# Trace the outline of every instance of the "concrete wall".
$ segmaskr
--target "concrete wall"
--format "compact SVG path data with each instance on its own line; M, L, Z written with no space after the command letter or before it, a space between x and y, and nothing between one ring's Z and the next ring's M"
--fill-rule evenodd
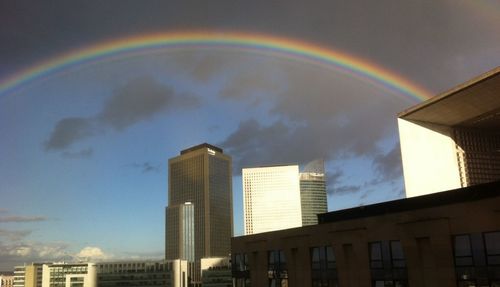
M404 178L405 182L406 196L410 197L433 193L462 187L461 183L459 165L456 151L456 147L453 137L453 129L450 127L424 123L418 124L401 119L398 119Z

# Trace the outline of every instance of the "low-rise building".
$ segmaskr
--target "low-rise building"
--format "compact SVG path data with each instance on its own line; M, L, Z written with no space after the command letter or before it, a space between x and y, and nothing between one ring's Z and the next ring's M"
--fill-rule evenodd
M202 287L233 287L232 279L231 266L231 262L229 257L215 257L211 258L202 258L201 261Z
M320 224L284 230L237 237L232 238L232 263L235 286L352 286L420 286L458 286L462 287L483 286L500 286L500 181L437 193L325 213L318 216Z
M13 287L14 280L14 276L12 275L0 274L0 287Z

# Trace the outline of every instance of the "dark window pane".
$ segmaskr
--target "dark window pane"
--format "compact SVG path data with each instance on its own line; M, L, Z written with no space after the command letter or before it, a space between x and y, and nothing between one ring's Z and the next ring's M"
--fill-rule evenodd
M268 254L268 264L270 265L274 265L275 261L275 251L269 251Z
M376 243L370 243L370 259L375 261L382 260L381 248L381 244L378 242L374 242Z
M488 256L487 258L489 266L490 265L500 265L500 255L495 255L493 256Z
M333 247L329 246L326 247L326 252L327 262L334 262L336 261L335 256L333 251Z
M471 248L470 239L469 235L458 235L460 236L455 236L454 241L454 246L455 256L471 256L472 254Z
M319 247L312 247L311 250L311 258L312 262L320 262L319 253Z
M488 255L500 255L500 232L493 232L489 233L485 233L484 236L486 247L486 251Z
M457 257L456 256L455 261L456 266L470 266L474 265L472 257Z
M286 261L285 254L283 250L279 250L279 261L282 263L286 263Z
M391 251L392 259L405 259L402 248L401 243L400 241L392 241L390 242L391 246Z

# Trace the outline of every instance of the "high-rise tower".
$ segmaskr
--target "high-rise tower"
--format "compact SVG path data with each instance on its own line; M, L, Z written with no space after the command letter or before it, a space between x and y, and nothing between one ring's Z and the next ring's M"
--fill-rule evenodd
M282 165L248 168L242 170L244 202L244 214L245 234L252 234L308 225L317 224L317 214L327 212L327 202L324 163L321 159L307 164L300 174L298 165Z
M189 222L183 223L189 219L189 208L193 208L194 238L194 254L195 272L192 276L193 281L200 281L199 268L200 259L206 257L220 257L229 256L230 250L230 240L233 234L232 203L232 168L231 157L224 154L220 148L204 143L182 151L179 156L169 159L169 182L166 233L166 259L177 259L183 254L189 254L180 248L190 245L180 241L186 241L189 236L182 236L178 233L189 233L184 227L189 226ZM185 207L185 202L190 202L191 207ZM176 219L168 218L175 215Z

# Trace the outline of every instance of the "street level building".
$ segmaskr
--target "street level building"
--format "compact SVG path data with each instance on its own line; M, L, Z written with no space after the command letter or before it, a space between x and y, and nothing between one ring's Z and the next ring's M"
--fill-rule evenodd
M431 99L401 112L398 116L398 121L406 194L409 197L498 180L500 179L500 67L499 67Z
M317 223L317 214L327 212L327 206L325 177L323 161L314 161L306 166L301 174L298 165L281 165L247 168L242 169L244 208L244 215L245 235L303 226Z
M223 153L223 149L205 143L182 151L179 156L169 159L169 172L168 209L190 202L193 206L194 212L194 274L189 274L191 282L201 285L200 259L204 257L221 257L228 256L230 252L230 239L233 233L232 206L232 170L231 157ZM186 240L178 234L180 229L179 221L168 218L169 212L167 210L166 237L166 259L172 260L178 258L182 253L180 249L175 247L185 245L181 240Z
M232 263L235 286L298 286L302 287L317 286L331 287L336 286L365 287L400 286L436 287L447 286L470 287L500 287L500 181L452 190L326 213L318 215L320 224L232 238Z

